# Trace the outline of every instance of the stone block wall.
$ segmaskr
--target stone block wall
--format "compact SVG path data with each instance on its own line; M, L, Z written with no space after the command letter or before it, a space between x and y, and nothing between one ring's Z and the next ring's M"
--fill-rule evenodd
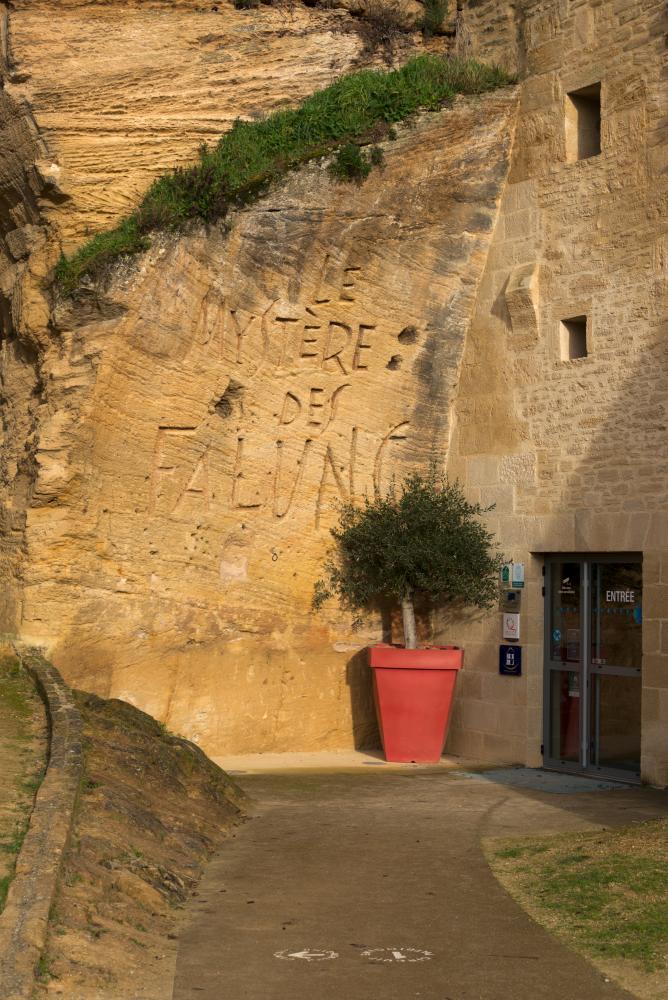
M513 163L462 364L448 469L462 480L470 498L497 505L487 518L507 558L526 563L528 573L522 611L525 678L498 678L499 612L485 620L444 629L442 634L467 646L467 663L449 749L496 759L539 764L542 723L543 602L540 593L543 552L638 552L644 560L643 777L662 785L668 778L668 662L664 637L668 632L668 589L665 584L668 388L668 343L665 337L666 237L664 223L667 189L664 169L666 85L660 73L664 56L661 3L599 3L561 2L518 4L522 16L516 38L508 41L505 61L525 67ZM567 155L567 93L601 82L601 154L569 163ZM587 356L562 361L560 322L587 316ZM476 5L474 45L485 51L485 28L499 16L493 5Z

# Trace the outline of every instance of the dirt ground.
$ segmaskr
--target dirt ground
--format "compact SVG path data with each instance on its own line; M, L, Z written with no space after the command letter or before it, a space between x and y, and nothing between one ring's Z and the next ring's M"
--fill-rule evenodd
M2 910L14 871L16 858L24 837L35 796L44 771L46 755L46 721L44 708L31 680L20 667L17 658L0 645L0 910Z
M41 961L39 997L61 996L73 1000L163 1000L171 995L177 937L184 903L194 891L206 860L230 836L246 812L247 801L241 790L194 745L167 732L158 722L125 703L76 692L76 700L84 721L85 772L75 820L74 833L50 925L47 949Z

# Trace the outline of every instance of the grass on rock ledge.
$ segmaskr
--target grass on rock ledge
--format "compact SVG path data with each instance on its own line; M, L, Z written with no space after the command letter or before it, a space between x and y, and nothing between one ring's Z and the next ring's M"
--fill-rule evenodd
M434 55L416 56L400 69L386 72L366 70L344 76L332 85L311 95L295 110L281 110L255 122L237 120L215 147L201 147L199 162L188 168L180 168L155 180L137 209L110 231L100 233L71 256L62 256L56 268L56 278L64 294L72 294L84 276L96 277L118 257L147 250L150 231L177 230L192 219L209 223L224 217L231 208L244 205L258 198L272 182L304 162L324 156L353 141L361 145L388 135L392 124L404 121L420 110L437 110L458 94L479 94L513 82L503 70L470 60L453 60Z

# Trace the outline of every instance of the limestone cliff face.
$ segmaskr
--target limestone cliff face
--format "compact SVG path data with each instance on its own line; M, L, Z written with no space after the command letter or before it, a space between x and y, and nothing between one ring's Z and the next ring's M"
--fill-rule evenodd
M235 11L230 4L203 4L195 0L57 0L17 0L0 6L0 403L2 410L0 434L0 631L21 632L26 560L40 550L34 539L28 553L25 529L28 509L53 504L76 486L71 457L76 445L72 430L84 416L69 405L90 382L97 363L97 348L57 330L52 320L52 267L61 249L69 250L128 211L156 174L193 158L201 141L214 141L237 116L251 117L298 100L360 62L377 62L379 55L366 53L354 19L343 9L320 11L302 7ZM68 571L58 558L51 571L58 580ZM415 38L398 39L397 58Z
M112 0L14 0L9 22L8 51L17 70L10 88L17 99L30 104L67 203L45 208L45 217L56 225L66 253L132 209L156 176L193 160L201 143L215 143L237 117L248 118L296 103L359 63L380 62L380 56L366 53L354 18L343 9L316 10L297 4L237 11L228 0L203 3L199 0L139 0L132 2ZM397 41L397 58L418 40L409 35Z
M214 142L233 120L292 104L345 71L381 60L365 50L348 1L329 11L282 5L237 12L228 3L82 0L52 0L18 0L0 7L2 50L0 193L0 278L2 430L0 441L0 566L5 584L0 610L0 628L45 645L73 684L132 701L214 752L358 745L375 738L363 645L382 634L375 620L357 634L335 608L314 618L309 604L340 498L361 497L431 460L444 461L450 434L449 412L468 325L506 177L516 106L512 91L456 103L453 109L423 117L386 147L387 164L360 187L333 183L324 164L310 166L223 228L156 240L148 255L72 306L54 307L49 275L60 249L70 250L129 210L157 174L192 159L202 141ZM409 35L397 42L397 59L419 40ZM419 17L419 4L405 0L405 17Z
M42 370L42 359L61 352L51 326L51 271L61 249L68 252L130 210L156 175L193 159L201 142L215 142L237 116L249 118L299 100L361 62L372 65L381 55L365 52L355 19L345 9L311 10L299 4L237 12L231 4L192 0L15 0L0 4L0 384L2 411L0 431L0 571L5 584L0 605L0 630L14 632L20 627L25 515L31 499L42 415L50 410L47 369ZM61 462L58 443L42 447L52 466ZM408 35L396 39L397 59L417 40ZM85 359L71 378L81 380L90 362Z
M49 297L43 286L56 245L55 235L44 219L43 208L60 197L48 153L29 105L11 92L14 69L8 46L8 20L4 5L0 5L0 404L2 408L0 426L0 566L2 570L2 597L0 601L0 629L14 629L20 617L20 594L23 550L23 532L34 469L32 460L40 379L38 358L39 350L47 343L50 311Z
M106 290L56 314L57 336L40 360L48 390L40 418L37 469L28 516L21 629L25 637L47 646L70 682L132 701L214 752L348 745L370 738L373 722L359 648L382 635L375 620L357 634L336 610L314 617L309 605L339 499L366 495L447 452L450 407L463 345L507 173L516 95L510 90L480 98L458 100L452 109L424 116L386 145L386 164L360 187L332 182L324 164L313 164L231 221L231 226L158 241L136 268L118 272Z

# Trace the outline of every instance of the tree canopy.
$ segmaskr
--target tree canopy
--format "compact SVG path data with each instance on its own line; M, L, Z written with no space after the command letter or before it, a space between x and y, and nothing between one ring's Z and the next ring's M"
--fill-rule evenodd
M316 608L336 595L344 606L355 611L368 607L379 599L388 599L402 603L420 596L433 605L454 605L490 608L498 595L498 573L502 561L492 535L478 517L492 509L467 502L460 485L432 472L427 475L410 474L401 486L393 483L386 495L364 500L361 506L346 502L341 506L339 523L331 532L336 544L325 565L325 577L316 583L313 603Z

